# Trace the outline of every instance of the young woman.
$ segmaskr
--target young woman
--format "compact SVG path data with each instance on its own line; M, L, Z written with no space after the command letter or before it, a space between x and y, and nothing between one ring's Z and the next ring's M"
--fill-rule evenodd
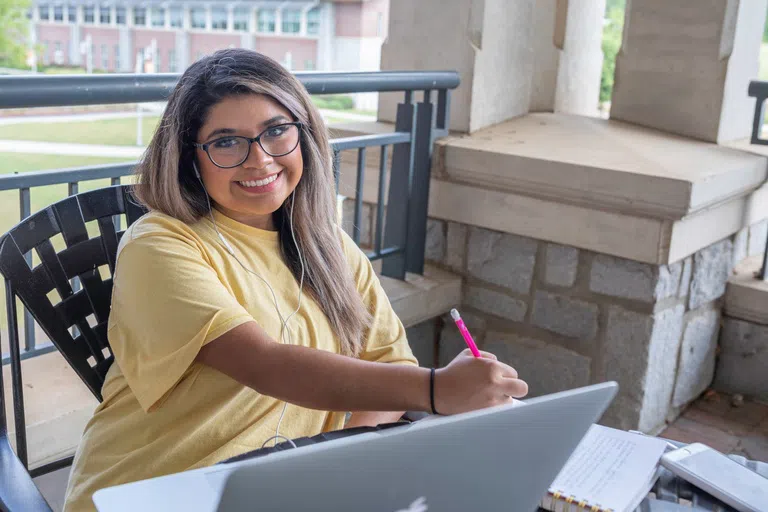
M397 420L405 410L432 411L431 389L436 412L449 414L501 404L528 392L515 370L486 353L480 360L465 352L437 372L418 367L402 328L367 258L336 224L331 151L324 122L300 82L273 60L249 50L229 49L202 58L186 70L172 94L159 127L138 169L137 198L152 211L129 227L121 242L115 273L109 339L115 358L102 390L104 399L87 425L75 459L66 498L65 510L92 510L91 494L100 488L205 466L259 447L274 437L295 438L344 427L347 410L353 413L347 426L371 425Z

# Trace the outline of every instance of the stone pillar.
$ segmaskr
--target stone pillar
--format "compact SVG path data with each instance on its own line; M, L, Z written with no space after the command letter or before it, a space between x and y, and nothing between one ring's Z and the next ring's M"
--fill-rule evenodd
M681 261L666 265L653 265L459 223L429 219L425 256L430 264L463 276L464 286L461 314L481 348L495 354L499 359L515 367L530 386L529 398L610 380L618 381L621 390L599 423L619 428L656 433L689 403L707 389L713 379L717 341L720 324L719 302L731 272L734 246L730 237L718 242ZM466 348L450 317L446 316L437 354L441 367Z
M135 55L133 51L133 42L134 38L133 31L128 26L122 26L118 28L119 35L120 67L119 71L131 73L135 71Z
M71 25L70 40L71 45L70 48L70 63L73 65L78 66L82 65L84 60L82 55L80 52L80 44L82 40L82 34L81 30L84 20L83 6L79 5L75 6L75 22Z
M767 0L688 0L671 2L667 0L627 0L622 47L617 58L611 113L612 118L711 142L721 142L750 137L754 100L746 95L748 82L757 77L760 46L766 17Z
M602 27L606 0L538 0L535 5L533 22L534 26L531 43L535 55L530 107L531 111L560 112L581 115L596 115L599 99L600 81L603 57L602 52Z
M226 31L231 33L234 32L234 5L231 5L231 4L226 6L227 12L227 27Z
M479 0L446 2L442 0L390 0L389 35L382 48L381 70L457 70L461 76L462 84L452 95L450 129L462 132L471 132L528 112L535 56L530 43L533 28L534 0ZM380 95L378 118L383 121L394 121L396 103L401 101L401 95Z
M175 46L178 72L183 73L190 64L190 55L189 32L186 30L180 30L175 33Z
M335 32L335 25L334 4L329 2L320 4L320 30L317 47L317 64L316 69L322 71L330 71L334 69L333 54L333 44Z

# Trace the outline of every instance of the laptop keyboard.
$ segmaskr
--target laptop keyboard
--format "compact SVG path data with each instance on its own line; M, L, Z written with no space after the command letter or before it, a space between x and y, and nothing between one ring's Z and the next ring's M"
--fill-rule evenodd
M411 422L405 421L398 421L400 422L386 423L372 427L366 426L356 427L323 433L310 437L305 437L297 438L292 440L296 447L306 446L348 437L355 435L380 431L409 424ZM277 444L258 449L231 458L218 463L224 464L262 457L281 451L294 449L294 446L288 441L284 441Z

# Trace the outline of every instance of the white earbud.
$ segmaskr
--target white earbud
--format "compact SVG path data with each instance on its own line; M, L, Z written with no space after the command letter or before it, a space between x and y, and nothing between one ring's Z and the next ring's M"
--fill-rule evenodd
M193 166L196 176L203 187L208 204L210 219L219 240L229 253L245 271L260 279L267 287L271 293L277 314L281 322L280 342L285 342L285 335L287 334L289 344L293 344L292 336L288 327L288 321L301 309L305 271L304 262L300 248L296 240L293 225L293 215L295 196L295 190L291 197L291 209L289 217L290 230L293 242L297 250L301 271L298 296L298 302L296 308L287 317L283 318L279 308L275 292L267 280L243 264L237 256L233 248L219 230L213 215L211 201L194 160L193 161ZM279 438L286 439L295 448L296 446L293 441L280 435L280 428L289 403L285 402L278 420L275 435L267 439L262 446L263 447L274 438L276 445Z
M236 257L234 250L227 240L224 238L222 234L217 232L218 237L219 239L228 251L233 257Z

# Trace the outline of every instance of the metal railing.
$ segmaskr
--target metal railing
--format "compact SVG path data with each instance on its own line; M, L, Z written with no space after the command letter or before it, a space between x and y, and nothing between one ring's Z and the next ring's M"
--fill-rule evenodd
M768 82L758 81L751 81L748 90L749 97L756 97L751 138L751 144L768 145L768 139L761 138L761 134L765 118L765 102L768 97ZM757 277L764 281L768 281L768 236L767 234L766 246L761 269Z
M459 85L459 75L453 71L426 72L295 73L311 95L375 92L402 92L405 98L398 105L393 132L333 139L335 181L338 194L341 172L341 152L357 151L355 203L351 237L360 245L363 205L363 188L366 166L366 150L380 147L378 190L372 248L367 254L371 260L382 259L382 275L404 280L406 272L423 273L432 150L435 138L447 134L449 123L450 91ZM180 76L173 74L141 75L114 74L109 75L37 76L0 76L0 109L136 103L166 101ZM131 174L136 162L42 171L0 176L0 191L18 190L21 219L31 215L31 195L34 188L67 183L69 195L77 194L80 182L105 179L119 185L121 177ZM35 338L35 322L25 310L23 359L56 350L50 342L38 347ZM388 154L390 145L392 149L391 165L388 169ZM414 93L422 93L421 101L415 101ZM8 364L8 357L3 357L2 364ZM31 266L32 253L26 256Z

